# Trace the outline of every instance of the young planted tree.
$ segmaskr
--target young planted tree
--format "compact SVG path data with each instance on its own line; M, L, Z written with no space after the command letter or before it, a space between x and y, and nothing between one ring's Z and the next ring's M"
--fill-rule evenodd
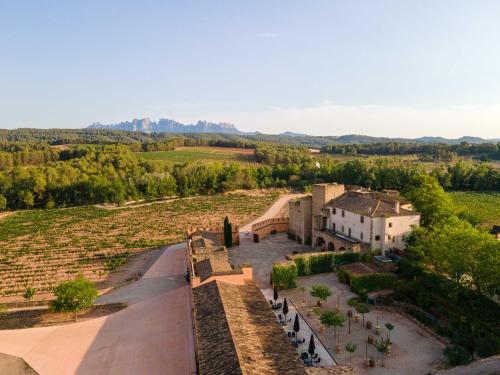
M346 343L345 348L348 353L349 351L349 355L350 365L352 368L352 355L357 349L357 344L351 343Z
M381 365L384 366L384 360L385 356L388 352L389 348L389 341L388 339L380 338L380 340L376 340L373 345L375 346L375 347L381 355Z
M87 308L90 308L98 295L97 289L93 283L83 278L83 276L80 276L75 279L61 283L54 289L54 293L57 298L51 303L51 307L56 311L67 311L75 313L75 320L76 322L78 313Z
M322 302L326 302L327 298L333 293L331 291L327 286L323 285L313 285L310 292L311 296L318 298L318 306L321 306Z
M226 216L224 220L224 243L227 248L228 248L232 247L233 243L232 234L232 225L227 216Z
M32 300L36 293L36 289L32 287L26 287L24 295L24 298L28 301Z
M334 337L336 337L336 328L338 327L342 327L346 319L342 314L335 311L326 311L321 313L320 320L321 324L322 324L328 327L333 327L334 331Z
M362 314L363 324L363 328L365 325L365 314L370 312L371 310L371 305L364 303L359 303L355 305L355 308L358 313Z

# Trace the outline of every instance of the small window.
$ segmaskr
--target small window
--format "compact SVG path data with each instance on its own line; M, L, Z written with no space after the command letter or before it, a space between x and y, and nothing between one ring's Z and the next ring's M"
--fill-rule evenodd
M380 240L380 236L378 235L376 235L375 238L376 241L379 241Z
M364 216L360 216L360 222L363 223L364 223Z
M345 212L346 211L342 210L342 217L345 217Z
M395 243L396 237L395 235L392 239L392 242Z
M363 240L364 234L363 236L363 232L360 232L360 239Z
M351 237L351 228L349 228L348 231L348 236Z
M405 235L402 235L402 240L404 243L405 239Z
M336 215L336 208L333 208L333 215Z
M342 225L342 233L344 233L345 232L344 227L344 225Z
M332 228L335 233L336 230L336 225L337 224L333 223Z
M388 240L391 240L391 235L389 233L388 238Z
M388 224L389 228L393 227L392 226L392 224L390 221Z

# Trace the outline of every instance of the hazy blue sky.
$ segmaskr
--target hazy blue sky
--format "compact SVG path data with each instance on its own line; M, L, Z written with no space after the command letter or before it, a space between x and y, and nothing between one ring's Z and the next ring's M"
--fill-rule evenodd
M335 135L355 133L390 136L419 136L423 135L500 137L500 1L379 0L309 1L16 1L0 0L0 127L83 127L95 121L110 123L148 116L155 120L162 117L191 122L199 119L231 122L243 130L257 130L272 133L290 130L322 135Z

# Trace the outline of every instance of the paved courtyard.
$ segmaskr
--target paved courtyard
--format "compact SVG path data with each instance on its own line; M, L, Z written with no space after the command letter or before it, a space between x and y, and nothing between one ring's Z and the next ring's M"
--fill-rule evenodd
M252 265L253 269L253 277L260 289L264 289L270 287L270 274L274 263L284 260L286 255L297 251L298 253L311 251L310 247L301 245L287 239L287 236L284 232L269 236L258 243L253 243L251 239L251 234L240 233L240 245L228 249L229 255L229 262L236 267L244 263Z
M362 327L361 319L358 323L351 319L351 334L348 333L348 321L346 320L344 327L338 330L339 339L342 349L341 353L336 353L337 338L333 338L333 329L323 330L316 315L312 311L315 306L316 300L308 295L308 290L312 284L325 284L331 289L333 294L323 306L322 310L334 310L339 300L343 315L350 309L347 304L348 299L356 295L350 291L348 286L339 282L336 273L329 273L298 278L298 288L284 291L280 291L280 298L286 297L292 300L307 321L335 359L340 364L349 365L349 354L345 350L344 346L348 341L357 344L357 350L352 356L352 365L359 375L370 374L378 375L387 374L396 374L400 375L413 374L426 374L441 363L444 359L442 352L444 345L410 320L396 313L377 309L365 315L365 320L371 320L374 327L378 317L383 337L388 336L384 323L391 322L395 327L391 333L392 346L390 355L384 361L385 367L381 366L380 355L373 345L366 345L368 335L372 335L376 339L380 337L376 335L374 329L370 330ZM286 234L272 235L258 243L251 242L249 237L242 236L242 242L240 246L229 249L230 262L236 266L242 263L252 264L254 277L260 287L264 289L269 288L270 274L273 263L283 260L287 254L296 251L300 253L312 251L310 247L300 245L287 239ZM364 363L366 352L376 358L376 366L372 368L365 368ZM300 287L304 287L307 291L303 293Z

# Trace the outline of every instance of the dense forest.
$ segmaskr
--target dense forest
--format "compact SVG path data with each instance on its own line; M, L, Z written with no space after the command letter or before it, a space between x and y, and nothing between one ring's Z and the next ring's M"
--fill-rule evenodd
M306 189L314 182L339 182L367 187L377 190L387 188L400 190L406 187L413 176L428 173L422 163L412 162L399 157L368 158L340 161L326 153L312 157L307 146L252 141L239 135L197 134L183 135L153 134L97 129L73 130L54 130L22 129L14 131L0 131L0 209L46 208L108 202L119 203L134 199L209 194L243 188L289 187ZM138 158L136 152L172 150L180 146L210 146L254 148L257 165L245 167L237 163L178 163L174 165ZM500 191L500 173L487 162L475 163L459 160L453 163L439 164L429 173L447 190ZM498 152L498 145L485 144L469 145L433 145L371 144L367 145L329 145L329 152L336 153L344 147L370 153L388 155L422 152L431 153L438 150L460 154L467 148L472 152L493 155Z

